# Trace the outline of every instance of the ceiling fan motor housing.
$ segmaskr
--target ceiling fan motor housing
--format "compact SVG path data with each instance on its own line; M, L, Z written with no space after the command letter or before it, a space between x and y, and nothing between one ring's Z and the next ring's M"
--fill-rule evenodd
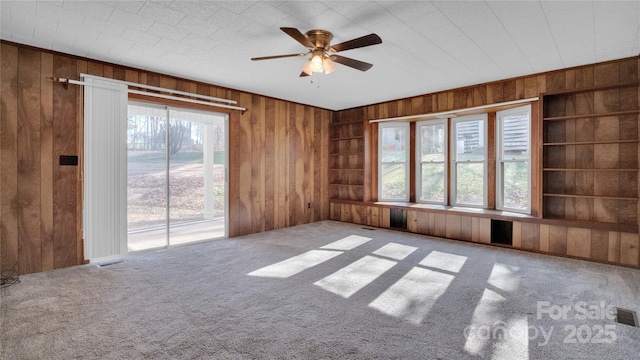
M332 40L333 36L331 32L324 30L311 30L306 32L307 37L314 45L316 49L325 51L329 50L330 41Z

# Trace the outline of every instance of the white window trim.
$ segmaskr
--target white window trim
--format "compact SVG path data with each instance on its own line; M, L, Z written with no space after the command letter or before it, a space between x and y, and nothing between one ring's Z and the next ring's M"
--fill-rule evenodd
M405 122L401 123L395 122L397 123L390 123L380 124L378 128L378 201L410 201L410 128L410 124ZM384 128L404 128L406 133L405 154L405 187L406 199L388 199L382 197L382 187L383 183L382 170L382 133Z
M531 168L532 170L531 157L532 152L531 143L532 134L531 131L531 104L496 112L496 132L495 136L496 140L496 209L506 211L530 214L531 210ZM510 208L504 206L502 168L503 162L528 162L528 181L527 194L528 202L526 210ZM502 132L503 123L502 119L505 116L523 113L528 113L529 117L528 127L529 135L529 148L528 157L525 158L503 159L503 141Z
M451 121L450 141L451 145L450 170L451 177L450 181L451 205L476 208L487 208L488 204L488 136L488 113L483 113L454 118ZM483 179L483 204L479 205L463 203L457 203L456 199L457 197L457 160L456 162L457 148L457 124L462 122L473 121L478 121L479 119L483 124L482 128L484 143ZM473 163L468 161L463 162L460 163Z
M425 203L446 205L448 201L447 195L449 186L448 169L448 139L449 135L448 126L448 119L440 119L438 120L432 120L417 122L416 125L416 146L415 150L416 168L415 174L416 180L416 202L421 203ZM422 185L422 168L421 153L422 145L421 128L422 126L437 125L439 124L444 124L445 133L444 140L444 144L443 159L442 163L444 167L444 196L443 201L436 201L422 200L420 194L422 194L421 183ZM432 163L441 163L439 162L429 162Z

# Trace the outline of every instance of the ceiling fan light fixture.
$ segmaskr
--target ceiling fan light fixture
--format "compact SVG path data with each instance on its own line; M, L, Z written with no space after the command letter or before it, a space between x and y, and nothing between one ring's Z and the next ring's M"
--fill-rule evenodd
M324 70L323 65L323 54L322 52L314 51L314 53L310 61L311 61L311 68L312 72L321 72Z
M335 69L335 63L329 58L331 57L325 57L323 61L323 66L325 74L331 74Z
M312 63L311 59L308 59L305 63L303 67L302 72L307 75L312 75Z

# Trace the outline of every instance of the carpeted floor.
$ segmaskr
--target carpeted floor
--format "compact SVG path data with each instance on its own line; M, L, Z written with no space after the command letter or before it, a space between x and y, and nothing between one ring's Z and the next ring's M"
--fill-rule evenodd
M100 268L93 264L20 277L21 283L2 289L2 326L0 358L7 359L422 359L640 359L640 328L616 323L611 306L640 312L640 271L624 268L464 243L380 229L369 230L353 224L325 221L281 230L129 256L125 262Z

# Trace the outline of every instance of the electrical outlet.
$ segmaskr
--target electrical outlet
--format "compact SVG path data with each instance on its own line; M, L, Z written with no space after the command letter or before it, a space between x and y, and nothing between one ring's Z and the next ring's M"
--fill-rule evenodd
M311 207L311 203L309 202L307 206L308 209L312 208Z

